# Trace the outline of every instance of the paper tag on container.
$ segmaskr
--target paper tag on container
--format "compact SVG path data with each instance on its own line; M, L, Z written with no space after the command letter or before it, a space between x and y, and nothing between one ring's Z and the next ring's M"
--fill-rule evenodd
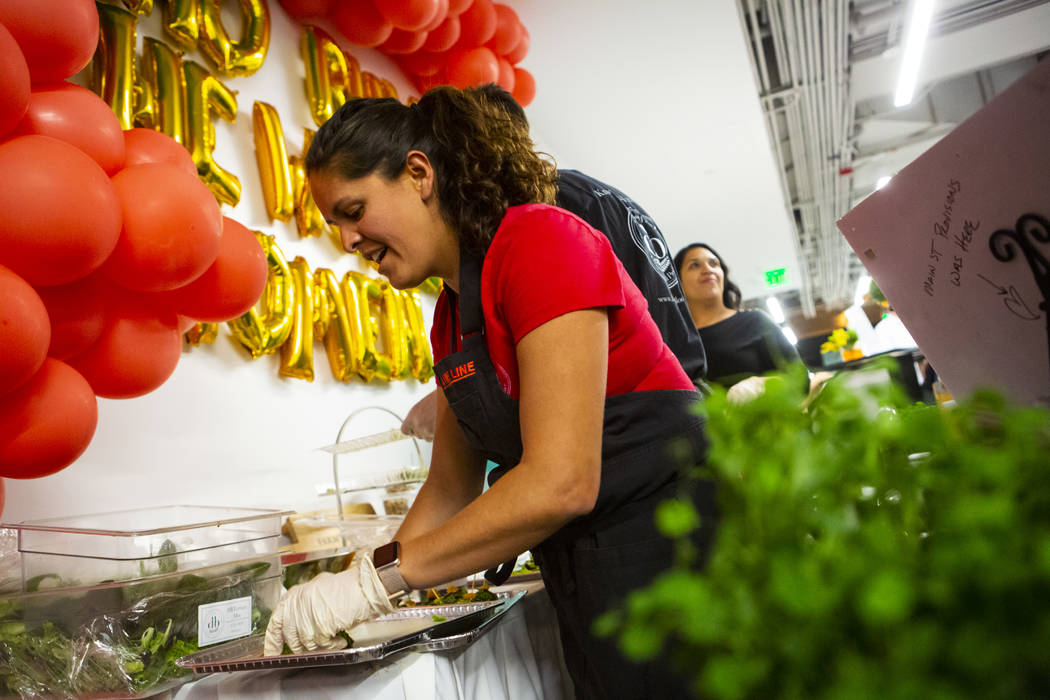
M235 599L202 605L198 607L198 646L202 648L209 645L251 635L252 619L252 596L247 596Z
M840 220L838 226L941 379L957 398L985 386L1000 389L1019 402L1050 406L1050 132L1050 60L1044 60L900 172L886 186L869 196Z

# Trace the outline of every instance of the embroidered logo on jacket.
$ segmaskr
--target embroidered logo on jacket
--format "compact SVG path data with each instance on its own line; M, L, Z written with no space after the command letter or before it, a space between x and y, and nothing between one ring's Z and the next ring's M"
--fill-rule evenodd
M476 372L473 359L465 363L455 366L439 375L437 379L443 389L460 380L474 375Z

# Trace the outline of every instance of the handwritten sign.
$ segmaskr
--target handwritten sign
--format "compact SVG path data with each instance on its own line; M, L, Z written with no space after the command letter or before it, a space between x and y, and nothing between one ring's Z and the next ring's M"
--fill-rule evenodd
M981 387L997 388L1021 402L1050 406L1050 220L1050 60L1045 60L935 145L841 219L838 226L948 388L959 397Z

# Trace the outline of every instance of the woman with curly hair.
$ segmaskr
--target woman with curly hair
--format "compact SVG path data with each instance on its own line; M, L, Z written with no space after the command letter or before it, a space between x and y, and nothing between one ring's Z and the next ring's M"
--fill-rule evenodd
M430 473L394 540L339 574L324 576L290 590L275 610L267 631L266 654L277 654L286 642L294 651L328 649L343 643L337 632L390 609L390 600L410 590L431 587L493 567L532 549L557 614L566 663L580 697L681 697L686 689L657 663L636 665L624 661L612 642L592 635L594 619L673 564L674 544L656 531L653 515L658 502L679 496L685 487L680 475L702 462L707 450L702 421L693 410L700 396L659 333L643 297L612 250L607 238L572 214L554 206L556 168L536 153L527 129L484 90L431 89L411 108L391 99L359 99L346 103L316 134L305 161L314 200L329 222L338 226L345 250L361 252L397 288L414 287L433 275L444 279L431 333L438 387L436 424ZM714 510L713 484L688 482L704 519L696 537L701 553L708 550ZM486 459L497 462L496 480L483 491Z

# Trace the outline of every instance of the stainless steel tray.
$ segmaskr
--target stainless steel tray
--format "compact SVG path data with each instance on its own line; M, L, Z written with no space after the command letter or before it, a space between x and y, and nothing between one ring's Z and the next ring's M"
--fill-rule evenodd
M175 664L199 674L218 672L345 665L378 660L403 651L438 651L452 649L468 645L494 626L504 614L526 594L524 590L505 598L491 602L442 606L423 606L398 610L379 619L401 621L437 616L451 618L419 630L378 643L331 652L320 652L263 657L264 637L260 635L240 639L179 658Z

